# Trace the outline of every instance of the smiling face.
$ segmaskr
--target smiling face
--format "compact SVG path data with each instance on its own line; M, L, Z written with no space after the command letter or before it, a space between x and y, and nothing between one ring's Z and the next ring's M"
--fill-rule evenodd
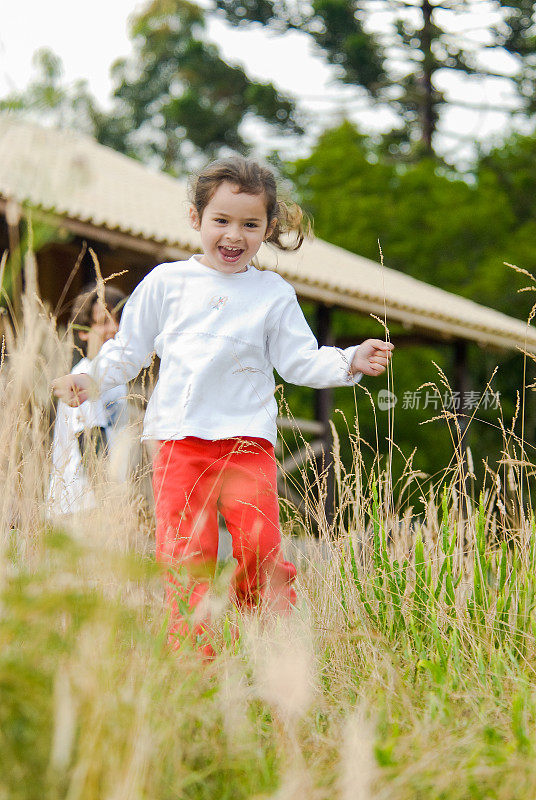
M240 191L238 186L226 181L220 183L204 209L201 218L194 206L190 210L190 219L193 227L200 232L203 249L201 263L221 272L230 274L245 271L248 264L258 251L262 243L271 233L275 224L275 219L268 225L265 194L248 194Z

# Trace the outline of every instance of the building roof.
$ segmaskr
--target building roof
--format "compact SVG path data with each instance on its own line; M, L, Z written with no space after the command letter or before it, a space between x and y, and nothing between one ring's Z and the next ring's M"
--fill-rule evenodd
M151 247L161 260L180 258L199 251L199 236L189 226L187 218L188 200L186 183L157 172L78 133L42 127L7 115L0 115L0 198L26 205L60 219L64 226L76 232L83 224L87 237L91 231L98 240L116 234L126 236L135 249L137 241L143 250ZM466 339L502 348L521 348L536 353L536 331L524 322L435 287L320 240L306 241L298 253L281 253L264 246L258 256L261 267L275 270L294 285L300 296L375 315L436 337Z

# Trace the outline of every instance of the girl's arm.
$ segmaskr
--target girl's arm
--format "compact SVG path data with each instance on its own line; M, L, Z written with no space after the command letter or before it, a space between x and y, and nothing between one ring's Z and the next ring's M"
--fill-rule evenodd
M293 292L283 307L281 314L271 327L268 338L269 357L278 374L287 382L317 388L351 385L357 383L364 374L377 376L383 372L391 356L392 345L378 340L367 340L360 345L343 349L325 346L319 347Z
M105 343L91 364L88 373L70 374L56 380L52 383L55 394L68 405L75 406L107 390L132 380L142 368L149 365L154 349L154 341L160 330L160 320L163 298L164 282L155 268L136 288L124 307L118 332L114 338Z

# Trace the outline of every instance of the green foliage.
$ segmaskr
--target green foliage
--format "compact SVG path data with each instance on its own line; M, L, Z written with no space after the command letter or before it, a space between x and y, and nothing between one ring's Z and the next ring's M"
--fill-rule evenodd
M93 554L59 532L47 533L38 569L33 571L15 561L10 578L3 582L1 601L7 611L0 622L0 794L13 800L55 800L75 794L83 800L94 800L119 791L127 776L144 786L146 796L166 800L176 796L201 800L217 797L243 799L274 786L277 775L272 731L264 710L250 703L242 712L251 738L230 755L225 741L220 738L222 725L217 682L204 670L192 649L185 649L180 658L166 652L164 645L138 608L138 614L96 581L88 580ZM107 564L127 584L151 583L155 575L154 565L133 557L109 557L115 565Z
M470 518L461 526L451 491L444 491L440 507L424 526L414 526L412 541L402 540L396 529L401 522L387 514L374 486L371 498L365 500L371 523L357 539L347 538L338 571L345 576L343 612L347 631L359 631L363 623L388 662L380 673L391 683L389 690L379 689L377 702L381 708L375 753L393 797L437 797L446 800L469 797L532 797L534 780L525 767L535 754L531 731L534 724L535 602L534 522L525 524L521 538L504 529L507 540L494 544L490 536L490 519L494 515L483 495ZM368 681L361 668L358 680L361 695L370 692L378 673ZM449 769L456 773L456 781L448 780ZM397 684L394 674L405 677ZM505 785L497 776L505 775ZM516 775L510 771L515 762Z
M0 371L0 400L3 405L1 478L4 491L0 535L0 796L16 800L94 800L129 797L156 800L243 800L302 796L323 800L362 797L521 800L535 795L536 539L529 495L513 501L495 473L475 503L460 504L460 473L424 497L419 476L407 471L408 490L424 504L400 514L389 473L365 472L355 431L350 429L354 465L348 470L336 459L338 520L328 527L322 504L307 496L311 517L318 521L321 539L286 543L298 567L299 605L289 617L232 608L223 568L209 594L214 660L203 660L193 641L185 640L177 653L167 649L162 576L153 559L154 527L140 509L140 477L127 488L103 479L98 507L64 520L72 535L43 528L49 465L47 408L50 380L60 363L46 339L56 341L56 330L26 301L24 322ZM516 446L505 433L501 462L513 462ZM518 466L510 484L519 486Z
M308 34L321 58L338 68L338 77L342 82L360 87L372 100L387 104L399 117L400 123L383 139L386 151L400 158L414 160L433 153L433 139L442 110L450 98L438 88L446 74L482 77L504 75L505 80L509 79L523 109L530 114L534 113L534 57L536 50L533 22L536 3L532 0L518 0L511 2L492 0L486 4L486 12L496 18L497 24L486 24L486 14L481 15L482 0L451 0L447 4L420 0L409 4L403 0L380 0L371 5L367 0L315 0L309 5L297 5L289 0L214 0L215 8L233 25L261 24L278 32L293 29ZM502 73L487 68L486 48L502 49L517 59L513 75L509 68ZM473 36L462 35L464 16Z
M20 92L13 92L0 100L0 111L23 115L53 124L58 127L74 129L95 137L98 141L119 150L124 149L122 145L126 132L125 121L103 111L90 93L87 81L79 80L67 85L64 80L64 71L61 59L49 49L43 48L35 53L33 59L35 75L24 90Z
M533 185L535 169L534 159L536 150L536 142L533 136L524 136L517 134L498 147L493 148L490 152L481 158L477 172L479 183L490 183L494 181L497 189L507 196L518 223L524 223L533 217L536 203L534 196Z
M280 647L286 674L271 678L281 690L295 679L286 649L294 646L284 625L268 627L265 644L253 621L243 618L239 640L230 633L228 613L223 617L219 655L208 664L186 645L176 655L167 651L159 629L163 610L151 598L157 573L151 560L80 545L59 530L43 533L29 564L16 541L6 555L10 565L2 581L0 632L0 746L0 793L14 800L59 800L76 795L84 800L131 793L156 800L270 797L284 789L291 776L321 800L333 797L334 788L359 757L363 786L373 773L375 790L397 800L421 797L517 800L530 796L535 783L533 727L536 717L534 698L536 551L533 522L524 527L520 538L493 544L489 527L495 511L483 498L464 524L450 490L444 490L438 509L431 501L427 523L400 536L401 518L386 511L383 482L361 497L367 519L358 537L344 532L332 548L339 556L302 565L302 588L318 663L317 685L310 710L295 724L283 712L283 700L264 698L263 660L274 646ZM372 724L361 721L357 743L344 728L359 705L372 713ZM140 603L142 585L150 589Z
M313 218L316 235L376 262L380 261L379 244L387 266L522 319L529 317L533 295L518 291L530 281L504 265L505 260L533 271L536 267L531 235L534 225L531 218L534 137L518 137L484 157L471 181L437 166L430 158L404 167L395 164L349 122L323 133L310 155L286 167L304 206ZM425 409L404 406L404 397L428 381L438 381L433 360L453 379L452 352L448 346L397 348L394 364L394 388L400 402L394 412L397 441L407 458L417 446L416 467L433 475L449 461L452 445L445 420L422 426L442 408L438 402ZM522 383L523 364L520 355L478 352L472 347L469 360L470 388L483 392L496 364L500 366L492 388L500 393L504 419L509 420L516 406L515 388ZM478 470L481 458L495 458L496 439L490 426L496 426L497 413L481 408L471 428L478 428L476 439L470 440ZM334 338L349 340L384 335L377 323L360 320L348 313L336 312ZM381 443L387 434L387 414L378 411L376 419L366 399L358 392L360 426L367 441L372 441L377 424ZM336 394L336 405L350 421L356 412L354 398L342 392ZM531 440L535 425L532 393L528 394L526 411L527 435ZM406 332L387 320L394 345L402 343ZM374 395L385 383L367 381L366 386ZM395 474L400 474L401 462L395 454ZM434 448L429 447L430 435L434 436Z
M531 543L529 558L524 560L517 546L510 547L504 542L495 550L490 547L486 516L486 506L482 495L474 517L474 543L468 547L472 563L463 563L458 557L460 546L450 513L446 491L443 496L442 536L425 548L422 529L416 529L411 562L406 558L401 565L392 553L378 501L377 489L373 487L371 507L371 548L369 556L365 553L360 567L353 543L349 540L347 553L342 556L340 570L345 579L346 600L342 603L348 618L349 614L347 575L351 576L357 590L359 599L370 622L388 640L401 643L406 654L413 653L420 667L430 664L441 665L445 671L452 671L450 656L469 635L475 634L488 640L490 649L479 652L478 659L492 658L498 649L513 668L530 668L525 659L536 657L532 634L536 604L536 576L534 572L534 547ZM462 593L459 588L462 580L467 574L472 575L471 591ZM444 681L445 677L434 668L434 679ZM464 674L460 673L453 680L461 681Z
M132 57L116 62L112 71L115 88L114 93L121 115L130 121L133 133L127 140L146 158L156 157L165 171L180 172L193 151L213 157L224 147L243 152L248 151L248 144L241 134L242 124L246 116L253 116L281 130L301 132L292 102L277 91L273 84L252 81L241 67L230 65L221 58L217 46L205 41L205 15L201 8L183 0L154 0L133 18L130 29L135 49Z
M509 199L497 180L490 175L484 183L469 183L454 174L440 170L433 161L427 159L402 169L382 156L368 139L359 133L349 121L321 135L311 155L292 164L290 172L303 203L314 219L316 232L320 237L375 261L379 259L379 241L387 265L450 291L478 299L475 287L487 282L494 288L504 273L511 280L511 273L498 261L494 276L489 275L490 254L505 246L515 218ZM496 299L510 308L515 295L511 290L506 298L497 290ZM481 263L486 262L486 274L481 276Z
M12 305L14 279L24 269L25 253L27 258L32 257L33 253L37 252L48 244L55 241L64 241L70 236L67 232L61 231L56 227L44 222L35 222L32 218L30 210L27 219L22 226L22 235L19 245L8 256L0 288L0 306Z
M71 108L74 98L68 95L66 88L62 84L63 66L60 58L49 49L43 48L35 52L32 60L37 76L29 84L25 91L20 94L13 93L0 101L0 110L15 112L23 111L56 112L60 117Z
M205 13L202 8L185 0L151 0L131 20L132 56L115 62L110 72L114 86L112 110L102 110L89 91L87 81L77 81L71 86L64 83L62 62L51 50L43 49L34 56L37 75L23 92L15 92L0 101L0 109L31 116L88 133L105 145L138 159L157 164L166 171L179 174L194 155L214 157L223 147L246 153L251 145L242 132L244 119L255 118L270 128L299 134L303 132L293 101L279 92L272 83L251 80L242 67L230 64L223 60L216 45L207 41L205 34Z

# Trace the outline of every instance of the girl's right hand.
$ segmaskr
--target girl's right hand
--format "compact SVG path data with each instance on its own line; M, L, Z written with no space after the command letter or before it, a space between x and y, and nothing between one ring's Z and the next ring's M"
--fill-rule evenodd
M52 388L56 397L71 407L76 407L96 395L95 386L95 381L87 374L82 373L78 374L69 374L56 379L52 383Z

